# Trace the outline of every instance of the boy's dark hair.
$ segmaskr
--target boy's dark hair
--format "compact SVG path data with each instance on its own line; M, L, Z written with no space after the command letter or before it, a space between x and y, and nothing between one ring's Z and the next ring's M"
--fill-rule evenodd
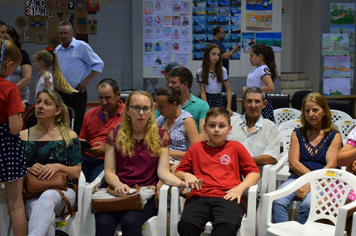
M99 86L103 88L107 85L111 86L111 88L112 88L115 95L119 91L119 87L116 81L110 78L105 78L103 79L98 83L97 88L98 90Z
M156 99L158 95L159 96L167 96L167 101L171 104L173 104L175 101L177 106L178 105L181 103L181 97L180 99L181 92L179 88L177 88L177 89L170 86L165 85L165 86L158 88L156 94Z
M229 126L231 123L230 115L229 113L225 108L221 107L216 107L209 109L206 114L205 121L205 125L206 125L209 118L210 117L224 116L227 120Z
M220 26L216 26L213 30L213 36L214 36L219 33L220 33L220 29L222 29L224 28Z
M188 84L188 88L190 89L192 85L193 77L193 76L190 70L184 67L181 67L174 69L169 72L168 75L170 77L179 77L180 82L181 84L185 82L189 83Z

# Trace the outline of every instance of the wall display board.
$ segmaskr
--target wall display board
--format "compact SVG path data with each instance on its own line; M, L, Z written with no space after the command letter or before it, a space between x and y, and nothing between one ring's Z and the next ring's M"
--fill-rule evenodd
M323 95L349 95L352 87L351 81L353 81L353 72L352 68L354 64L355 27L355 3L330 3L330 34L322 34L322 55L324 56L323 79Z

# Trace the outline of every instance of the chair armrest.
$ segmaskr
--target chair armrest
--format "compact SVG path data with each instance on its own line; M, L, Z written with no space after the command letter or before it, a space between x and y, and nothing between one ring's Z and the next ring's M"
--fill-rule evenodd
M344 235L345 227L347 219L352 215L356 213L356 201L354 201L350 203L343 206L339 208L338 213L337 220L335 228L335 235Z
M96 178L93 182L89 183L86 187L91 188L92 190L96 187L99 187L105 180L105 170L103 170Z
M270 168L274 165L270 164L267 164L263 166L263 169L261 175L261 186L259 194L259 196L263 196L264 193L267 193L268 188L269 184L269 172Z
M288 153L285 153L276 164L269 168L269 176L268 191L266 192L271 192L277 189L276 184L277 179L276 177L278 172L287 164L288 160Z
M170 219L170 236L176 236L180 235L178 233L177 225L179 221L181 216L180 205L180 201L179 188L177 187L171 187L171 200Z

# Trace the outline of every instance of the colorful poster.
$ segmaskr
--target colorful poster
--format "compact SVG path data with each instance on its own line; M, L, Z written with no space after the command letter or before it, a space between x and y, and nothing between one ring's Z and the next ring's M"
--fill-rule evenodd
M152 14L153 14L153 2L147 1L146 0L144 8L145 11L145 15Z
M355 25L340 25L336 24L338 25L330 25L330 33L333 34L348 34L349 40L349 45L355 45Z
M241 52L244 53L249 53L252 46L256 43L255 34L256 33L242 33L242 47Z
M326 95L350 95L350 91L351 87L350 82L350 78L324 78L323 81L323 94Z
M256 44L258 43L262 43L266 45L272 47L274 52L281 52L281 45L282 41L281 36L282 38L281 33L256 33Z
M346 77L350 77L350 57L348 56L325 56L324 58L323 77L336 78Z
M347 34L323 34L322 43L322 55L325 56L337 56L339 55L344 56L349 55L349 39Z
M188 67L188 62L187 55L176 55L175 57L175 61L180 65L178 66L184 67Z
M246 10L272 10L272 0L246 0Z
M355 3L331 3L330 6L330 23L333 24L354 24L355 22Z
M152 67L153 65L153 55L151 54L144 54L144 66L148 67Z
M247 11L246 14L246 30L254 31L271 30L272 30L272 12L270 11Z

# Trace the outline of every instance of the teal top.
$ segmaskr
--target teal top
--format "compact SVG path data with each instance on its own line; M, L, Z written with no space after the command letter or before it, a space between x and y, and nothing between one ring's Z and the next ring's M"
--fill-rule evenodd
M210 108L207 102L197 97L190 93L190 98L188 102L186 102L182 108L183 110L187 111L192 115L197 127L197 129L200 133L199 126L199 120L201 119L205 119L206 113L209 109ZM162 115L156 110L155 116L157 118Z

